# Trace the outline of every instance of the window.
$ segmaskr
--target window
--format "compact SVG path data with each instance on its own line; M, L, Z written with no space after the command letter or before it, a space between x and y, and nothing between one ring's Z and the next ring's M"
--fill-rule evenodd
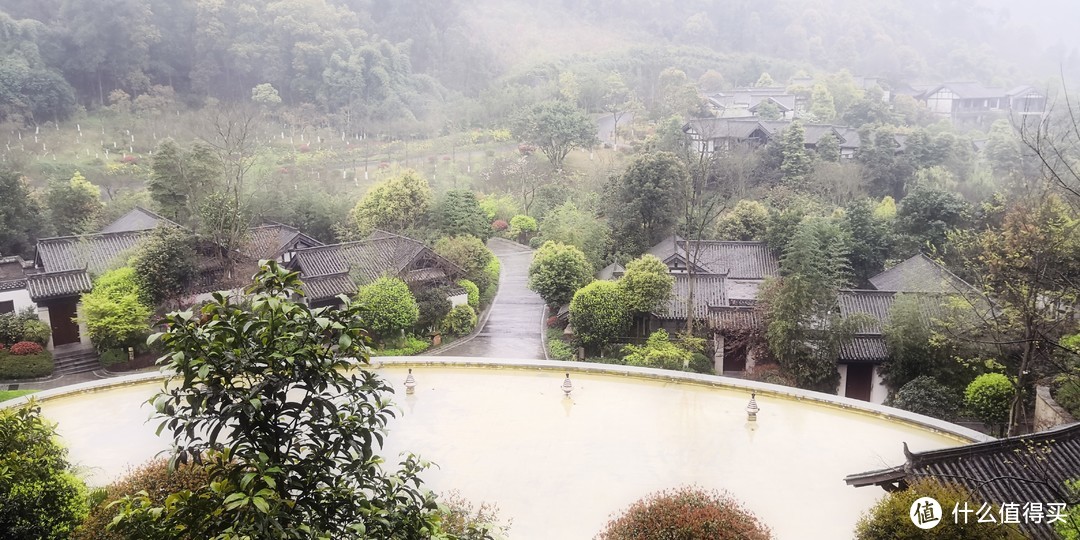
M9 313L14 313L15 310L13 301L0 301L0 314Z

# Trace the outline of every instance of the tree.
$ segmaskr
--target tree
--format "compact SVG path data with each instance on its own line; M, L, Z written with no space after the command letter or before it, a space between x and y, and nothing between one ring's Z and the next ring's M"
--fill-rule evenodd
M145 338L150 332L149 319L153 311L145 302L147 295L138 284L138 280L134 268L125 266L105 273L95 279L92 291L81 296L82 313L78 321L86 325L90 338L99 351L134 346Z
M447 236L470 235L485 240L491 235L491 222L480 205L475 193L471 190L463 189L449 190L440 201L435 210L435 222L440 232Z
M281 104L282 100L277 90L269 83L263 83L255 86L251 91L251 97L252 101L266 107L273 107Z
M159 305L178 298L187 291L189 285L196 276L196 254L194 246L195 239L188 231L164 224L155 229L151 237L141 244L138 252L131 261L140 290L146 294L151 305Z
M897 199L903 197L905 188L914 171L914 167L906 157L897 153L899 145L896 139L896 130L891 126L878 126L872 128L868 126L859 130L861 145L857 159L866 169L872 196L891 196Z
M548 159L556 170L562 170L565 156L574 148L586 148L594 145L598 142L595 125L584 112L565 101L549 101L537 104L519 114L514 127L515 136L521 141L535 144Z
M777 104L772 99L760 101L755 110L755 115L762 119L768 121L780 121L783 117L783 112Z
M527 238L538 230L538 225L536 219L530 216L520 214L512 217L509 223L510 233L517 238L519 242L525 242Z
M6 167L0 167L0 200L6 201L0 207L0 255L6 256L15 255L30 257L33 253L37 238L49 236L42 206L20 174L14 170Z
M784 183L797 189L806 188L806 179L813 169L812 159L805 147L805 131L800 121L793 121L783 132L781 138L781 154L782 158L780 169Z
M1009 433L1014 434L1027 419L1027 397L1030 383L1042 375L1060 373L1063 368L1052 354L1061 338L1075 329L1075 320L1067 313L1080 301L1074 276L1080 275L1080 220L1073 209L1055 194L1043 192L1021 198L1008 209L999 228L989 228L982 231L957 231L950 236L950 244L954 246L954 255L977 289L965 295L966 302L981 323L956 330L960 339L989 346L1014 376L1016 391L1010 410ZM987 306L986 298L993 299L993 306Z
M392 232L401 232L412 226L417 226L424 222L433 197L428 182L414 170L406 169L398 174L371 187L354 208L351 215L360 235L364 236L376 229L383 229Z
M130 537L155 538L412 538L436 535L435 498L423 489L418 475L427 465L409 454L395 473L384 470L379 454L387 422L394 415L388 398L393 389L365 366L370 354L364 343L363 306L348 302L341 309L313 308L290 300L301 293L299 277L268 260L257 273L244 307L219 294L196 315L191 311L169 314L166 331L151 338L162 342L167 354L158 361L178 377L152 399L162 430L174 440L170 463L206 463L210 481L195 489L177 491L166 498L166 505L155 504L144 492L121 499L117 529Z
M1016 392L1012 381L1005 375L998 373L987 373L977 377L969 384L964 393L965 406L981 421L989 427L994 428L1001 434L1010 418L1011 403Z
M607 224L590 212L579 208L573 201L567 201L551 210L544 218L540 228L540 238L545 241L553 241L575 246L583 252L593 268L599 268L610 248L611 241L610 230Z
M587 350L595 352L601 350L602 346L623 333L630 325L630 314L627 308L622 287L611 281L597 280L581 288L574 294L570 304L570 323L574 330L575 336Z
M836 115L836 109L832 95L826 85L822 83L814 84L812 92L811 99L810 113L814 118L818 122L826 123L832 121Z
M566 304L574 297L576 291L593 280L593 268L580 250L573 246L547 240L535 253L529 268L529 276L528 287L539 294L549 306L556 307Z
M104 206L101 201L99 190L77 171L68 181L55 180L50 182L46 197L46 203L49 209L51 217L59 235L64 236L80 234L86 232Z
M1019 540L1025 538L1015 526L996 523L959 523L949 518L949 512L957 505L981 506L976 496L968 489L953 483L945 483L929 478L919 478L910 483L906 489L889 493L871 509L861 517L856 526L855 536L856 540L913 540L931 537L952 540ZM939 516L940 522L929 531L917 528L912 524L911 509L920 497L931 497L939 503L945 515ZM999 509L991 505L988 515L999 515Z
M955 390L942 384L932 377L927 375L920 375L906 383L893 395L887 404L908 411L950 421L955 417L959 408L959 395Z
M646 254L628 263L624 273L618 280L618 284L623 288L627 306L632 312L643 313L652 312L664 306L671 297L674 283L674 278L670 275L668 267L658 258L650 254Z
M940 252L946 243L948 234L951 230L963 227L969 217L969 207L958 194L918 184L907 197L901 200L897 211L895 228L899 237L897 242L900 253L907 254L923 251Z
M87 514L86 488L78 478L74 467L68 462L66 449L57 442L55 428L41 416L40 406L32 403L16 408L0 409L0 504L0 537L13 540L66 540Z
M762 293L766 322L766 340L770 350L784 371L793 377L798 387L834 394L839 381L836 364L840 346L852 338L864 320L858 317L840 318L835 307L837 290L847 282L846 247L840 227L824 218L808 217L801 222L784 251L780 264L781 278L768 282Z
M763 72L757 80L754 85L756 87L769 87L776 86L776 84L772 77L766 72Z
M443 287L425 287L418 291L415 296L418 309L418 317L416 325L419 330L425 333L433 330L439 326L443 318L449 313L453 306L447 296L447 289Z
M928 376L955 388L962 388L966 382L962 367L956 359L960 352L954 339L942 329L938 329L927 311L933 313L943 311L945 307L923 306L932 302L944 303L945 299L912 294L897 293L890 311L889 318L883 330L889 357L882 365L881 372L884 383L895 392L919 376Z
M858 283L865 283L868 279L884 270L884 264L892 249L893 238L888 224L876 216L873 202L868 199L858 199L845 206L841 225L846 235L850 248L849 258L853 276Z
M764 239L769 218L768 209L760 202L748 199L738 201L734 208L720 218L717 223L717 237L722 240L747 241L759 241Z
M416 301L406 283L400 279L392 277L382 277L360 288L356 294L355 303L363 318L364 324L370 332L381 339L385 340L416 324L420 314Z
M599 540L647 540L663 538L677 538L683 540L766 540L772 538L770 529L728 494L687 487L652 494L636 502L609 522L598 536Z
M816 152L818 157L823 161L835 163L840 161L840 157L841 151L839 141L832 132L828 132L820 138L816 146Z
M476 237L465 235L463 236L445 237L437 241L434 248L435 252L461 268L464 272L464 277L473 282L483 291L498 281L498 273L493 278L486 270L495 258L494 254Z
M171 139L165 139L158 144L151 165L151 176L147 182L147 188L159 211L163 216L183 224L191 224L198 214L202 200L210 193L218 190L223 179L224 169L222 162L209 145L201 141L193 143L189 149L184 149Z
M674 154L667 152L657 152L638 156L629 165L624 173L614 180L610 187L611 192L609 217L616 239L627 253L641 253L664 237L671 234L678 221L678 216L680 197L688 181L688 174L685 167Z

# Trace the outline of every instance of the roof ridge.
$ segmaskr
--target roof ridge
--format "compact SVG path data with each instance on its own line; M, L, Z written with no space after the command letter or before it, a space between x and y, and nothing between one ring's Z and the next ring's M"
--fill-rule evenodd
M1080 422L1073 423L1055 427L1044 431L996 439L956 447L909 453L908 462L914 466L918 466L928 461L939 458L961 456L976 453L980 450L987 449L1000 449L1005 450L1014 445L1032 441L1055 440L1063 435L1070 439L1075 438L1080 438Z
M78 235L61 236L44 238L37 239L37 243L48 242L55 242L64 240L79 239L89 237L124 236L125 235L142 235L151 233L154 229L141 229L143 230L122 231L104 232L86 233Z

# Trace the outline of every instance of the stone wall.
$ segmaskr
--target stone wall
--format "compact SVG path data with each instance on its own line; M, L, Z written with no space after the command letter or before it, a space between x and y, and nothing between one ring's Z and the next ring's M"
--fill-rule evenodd
M1036 390L1034 421L1034 431L1038 432L1052 428L1059 425L1071 423L1076 421L1067 411L1055 402L1052 398L1048 387L1044 386L1038 386Z

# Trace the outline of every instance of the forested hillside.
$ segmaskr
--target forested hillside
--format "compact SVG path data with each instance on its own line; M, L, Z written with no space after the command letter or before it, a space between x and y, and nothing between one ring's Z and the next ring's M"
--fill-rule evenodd
M744 68L724 75L730 85L751 84L763 70L783 80L800 69L850 72L899 79L972 79L1006 86L1022 81L1042 82L1060 66L1068 73L1080 63L1074 43L1045 35L1040 25L1053 17L1013 17L1016 8L994 2L915 1L891 4L853 0L687 1L496 2L355 0L7 0L0 5L0 121L17 117L31 123L66 119L78 104L90 109L111 103L117 90L132 98L169 92L186 104L250 98L253 87L270 83L287 106L307 104L345 128L406 119L454 118L448 107L461 111L463 98L485 105L484 92L499 88L502 75L542 80L545 63L618 62L606 55L633 45L651 50L674 46L701 48L693 57L721 53ZM707 68L689 65L688 74L696 79ZM630 55L648 69L648 56Z

